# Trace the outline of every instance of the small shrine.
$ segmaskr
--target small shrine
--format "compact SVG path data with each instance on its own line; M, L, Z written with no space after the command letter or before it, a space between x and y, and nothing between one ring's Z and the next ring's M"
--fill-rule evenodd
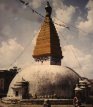
M24 80L23 77L21 82L16 82L12 88L14 92L15 96L15 98L24 99L29 99L29 82Z

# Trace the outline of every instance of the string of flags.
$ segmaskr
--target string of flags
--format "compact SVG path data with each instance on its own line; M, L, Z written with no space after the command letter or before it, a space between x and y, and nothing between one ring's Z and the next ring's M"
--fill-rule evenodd
M66 23L61 20L57 18L56 19L61 21L63 24L60 24L55 22L53 23L59 26L63 27L69 30L71 30L70 27L72 27L79 30L84 33L88 34L88 33L72 25L68 26ZM46 18L44 16L32 8L29 4L30 3L23 0L19 0L20 2L26 6L27 6L31 9L33 13L35 13L44 18Z
M31 9L33 13L35 13L44 18L46 18L44 16L35 10L30 6L29 7L29 2L27 2L23 0L19 0L20 2L26 6L27 6ZM69 31L70 29L70 27L65 25L66 24L60 24L55 22L53 23L59 26L67 28ZM46 23L47 23L47 22L46 21Z

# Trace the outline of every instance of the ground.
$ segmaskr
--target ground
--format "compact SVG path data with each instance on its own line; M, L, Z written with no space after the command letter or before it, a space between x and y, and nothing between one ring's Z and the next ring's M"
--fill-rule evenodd
M20 104L7 104L1 103L1 100L0 103L0 107L43 107L43 105L36 105L36 104L34 105L28 104L29 105L25 104L24 105L19 103ZM53 105L50 107L73 107L73 105ZM93 107L93 105L91 103L90 105L82 106L83 107Z

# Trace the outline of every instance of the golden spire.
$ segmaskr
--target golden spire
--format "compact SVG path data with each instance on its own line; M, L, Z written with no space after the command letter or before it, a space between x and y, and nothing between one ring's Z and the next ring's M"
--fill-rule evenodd
M61 64L61 60L63 56L62 57L62 53L61 49L58 35L55 27L53 22L51 18L52 9L49 3L50 2L47 2L47 6L45 7L46 13L46 15L43 23L41 27L41 29L39 33L36 41L36 45L34 49L32 57L33 56L36 60L37 61L42 61L42 62L50 59L50 64L54 65L55 64L59 65Z

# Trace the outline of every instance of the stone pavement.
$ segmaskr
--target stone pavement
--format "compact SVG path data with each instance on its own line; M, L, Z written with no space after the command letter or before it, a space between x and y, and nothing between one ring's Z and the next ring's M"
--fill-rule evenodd
M43 105L39 105L33 104L35 105L27 104L23 104L25 105L18 103L20 104L5 104L0 101L0 107L43 107ZM51 105L51 107L73 107L73 105ZM93 107L93 105L92 104L88 104L84 106L81 107Z

